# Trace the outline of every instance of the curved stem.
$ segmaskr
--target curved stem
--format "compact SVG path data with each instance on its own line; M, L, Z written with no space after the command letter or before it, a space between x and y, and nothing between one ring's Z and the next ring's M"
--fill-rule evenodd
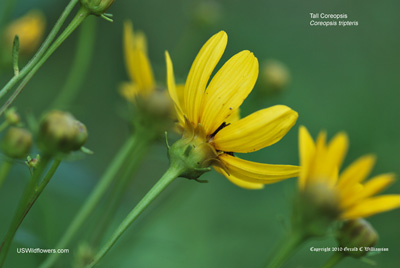
M140 141L136 135L128 139L122 147L104 174L101 178L99 182L77 214L71 223L68 228L55 247L56 248L65 248L76 234L79 229L87 219L99 202L105 193L109 188L114 179L121 168L125 163L130 153L134 148ZM57 261L61 254L52 254L41 264L40 268L45 268L52 267L56 261Z
M35 201L31 202L35 196L37 184L45 170L51 158L45 155L40 161L40 163L37 168L34 172L32 177L30 181L26 187L24 192L20 200L18 207L6 236L2 243L0 247L0 268L4 264L9 248L17 230L34 202ZM38 198L36 196L35 200Z
M95 41L96 26L97 18L93 18L85 21L80 29L78 41L77 43L75 57L66 81L59 93L53 104L54 107L59 108L64 108L69 106L73 101L77 95L89 68L93 53L94 49L93 49Z
M292 231L291 233L283 242L279 247L278 251L274 254L272 259L266 267L269 268L274 268L281 267L287 260L290 256L294 254L294 253L301 244L307 240L307 238L303 232L299 231Z
M0 110L0 117L8 107L12 104L15 99L21 92L25 86L44 63L52 54L65 40L84 20L90 13L84 8L80 8L77 14L71 22L67 27L54 42L39 61L32 68L21 83L14 92L11 96L2 107ZM0 97L1 99L1 94Z
M54 39L61 28L66 19L76 4L77 4L78 0L71 0L69 4L68 4L59 18L51 31L37 52L33 57L27 64L19 73L19 75L15 76L11 79L9 81L0 91L0 99L12 89L26 74L32 70L32 69L37 63L41 58Z
M131 211L118 227L106 244L103 247L96 255L93 260L86 268L90 268L95 266L107 253L113 246L122 235L128 228L147 207L165 188L183 172L185 168L177 165L169 168L160 179L149 191L135 207Z
M13 160L5 160L2 164L0 168L0 188L8 175L11 169L13 164Z
M336 252L336 253L332 255L328 261L324 264L323 268L329 268L333 267L337 264L342 260L344 259L345 255L340 252Z

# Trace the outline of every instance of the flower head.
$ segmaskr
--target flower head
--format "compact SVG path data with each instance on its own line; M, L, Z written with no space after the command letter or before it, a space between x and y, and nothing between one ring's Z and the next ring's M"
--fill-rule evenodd
M312 189L318 188L333 198L337 212L337 218L342 219L354 219L366 217L382 212L394 209L400 206L400 195L393 195L373 196L386 188L394 181L395 175L391 173L378 175L365 182L365 180L369 175L375 163L375 157L371 155L362 156L339 174L340 169L348 148L348 139L346 133L338 133L327 145L325 132L321 132L315 143L305 127L301 127L299 133L299 141L300 161L302 169L299 179L299 185L301 192L305 193Z
M295 123L298 117L297 113L288 107L280 105L261 110L239 120L232 118L253 88L258 76L258 62L252 52L246 50L239 53L226 62L209 82L210 77L225 49L227 42L227 36L225 32L221 31L209 39L201 49L193 63L186 81L183 94L179 90L175 84L172 63L168 53L166 53L168 86L170 95L175 104L178 121L183 133L183 139L189 143L193 141L192 147L196 150L200 147L208 152L201 153L211 159L204 159L205 163L200 163L199 168L211 165L219 172L223 174L232 182L244 188L259 189L265 184L276 182L298 175L298 170L297 166L262 164L244 160L234 156L234 153L244 153L253 152L278 142L289 130Z
M19 35L20 46L19 50L21 54L28 54L32 53L36 50L39 45L44 33L46 23L45 18L42 12L37 10L30 11L24 16L16 20L6 27L4 34L4 39L7 45L12 46L15 35Z
M134 32L131 21L126 21L124 25L123 46L124 50L125 62L130 81L122 83L120 91L123 97L133 104L139 112L136 117L135 122L137 126L146 124L146 128L153 128L158 132L164 132L166 128L170 128L171 119L174 115L174 111L172 103L167 90L158 86L155 81L152 68L147 53L147 43L145 35L141 32Z
M123 44L126 68L131 81L123 84L121 88L121 92L124 97L129 100L134 101L136 96L140 95L143 96L148 96L156 90L156 86L151 65L147 55L147 41L145 35L141 32L134 33L131 21L126 21L124 24L124 29Z

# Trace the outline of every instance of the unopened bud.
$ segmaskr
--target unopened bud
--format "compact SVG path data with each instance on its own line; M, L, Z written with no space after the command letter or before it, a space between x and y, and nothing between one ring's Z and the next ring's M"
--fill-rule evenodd
M80 0L81 4L94 15L100 16L105 13L115 0Z
M374 228L370 224L370 223L363 219L358 219L354 220L347 220L339 230L337 235L337 239L339 246L350 249L344 252L346 255L358 258L365 256L370 250L370 247L372 247L377 243L378 239L378 235Z
M288 69L282 62L275 60L269 60L262 64L261 74L262 81L266 87L266 91L273 91L277 92L281 91L287 87L290 81L290 73Z
M32 136L30 132L25 129L16 127L10 127L3 138L1 143L1 147L4 154L12 158L21 159L26 157L30 150L32 145Z
M30 169L35 170L37 167L40 161L40 155L38 155L34 158L29 157L31 156L27 156L26 164Z
M212 1L208 0L209 1L200 1L195 8L193 16L192 16L195 23L199 26L205 28L207 28L215 26L221 19L222 8L220 4L216 1Z
M12 125L16 125L20 123L20 117L18 113L17 113L15 108L14 107L9 109L5 112L5 118L8 123L8 124Z
M39 134L39 144L41 149L46 153L53 154L59 152L67 153L78 150L83 146L87 139L88 135L86 127L80 122L73 117L70 113L59 111L51 111L41 120Z

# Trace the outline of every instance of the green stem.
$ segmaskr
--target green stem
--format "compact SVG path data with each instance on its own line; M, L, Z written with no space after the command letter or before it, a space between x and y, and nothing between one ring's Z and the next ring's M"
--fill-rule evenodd
M7 22L15 6L16 2L15 0L4 0L3 3L2 8L0 8L0 36L3 36L4 30L4 26ZM3 42L0 42L0 69L3 59L2 60L3 55Z
M15 76L11 79L9 81L0 91L0 99L10 91L25 75L29 73L38 62L51 44L54 39L61 28L66 19L72 10L79 0L71 0L69 4L68 4L59 18L51 31L37 52L33 57L27 64L19 73L19 75Z
M8 175L11 169L13 164L13 160L5 160L1 166L0 169L0 188Z
M107 206L102 212L100 216L101 218L97 221L96 228L92 235L92 245L96 247L102 240L110 224L111 220L113 220L114 216L128 186L131 181L132 175L138 167L152 140L153 139L149 138L143 137L132 152L128 158L129 159L129 163L125 165L120 177L113 187L111 194L108 196L108 200L106 202Z
M71 22L67 27L54 42L51 46L46 52L43 56L25 77L24 79L11 96L2 107L0 110L0 117L8 107L12 104L15 99L21 92L25 86L44 63L52 54L65 40L69 36L85 19L90 14L88 10L84 8L80 8L77 14ZM1 99L1 94L0 97Z
M40 163L37 168L34 172L32 177L30 181L26 187L24 192L20 200L18 207L6 236L2 243L0 247L0 267L2 267L6 258L8 251L15 234L26 215L28 213L34 202L37 198L36 193L36 187L50 160L50 157L44 156L40 161Z
M137 144L141 142L136 135L134 135L126 141L104 174L101 178L99 182L77 214L71 223L68 228L55 247L56 248L65 248L76 234L79 229L87 219L97 205L116 177L117 174L122 167L126 162L127 159L131 152ZM41 264L40 268L47 268L52 267L61 255L62 254L52 254Z
M340 252L336 252L336 253L332 255L328 261L324 264L323 268L329 268L333 267L337 264L342 260L344 259L345 255Z
M95 266L107 253L113 246L122 235L128 228L145 209L163 190L185 170L185 167L180 166L176 165L171 165L170 167L159 180L142 199L131 211L118 227L106 244L103 247L96 255L93 260L86 268L90 268Z
M294 254L298 247L307 240L307 238L303 232L299 231L292 231L291 233L283 242L276 253L272 255L273 257L272 259L266 267L269 268L274 268L281 267L287 260L290 256Z
M93 49L95 41L96 26L97 18L93 18L87 20L82 26L80 31L78 40L76 48L76 52L75 57L65 84L64 85L61 90L53 104L53 106L57 108L61 108L68 107L73 101L78 94L80 88L89 68L94 49Z

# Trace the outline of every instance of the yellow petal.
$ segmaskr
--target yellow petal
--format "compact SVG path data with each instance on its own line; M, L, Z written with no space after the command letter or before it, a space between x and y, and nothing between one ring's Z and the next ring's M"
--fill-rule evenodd
M277 105L272 107L258 111L220 130L214 137L214 142L216 149L227 152L235 152L244 153L256 151L267 146L269 146L279 141L290 129L296 122L298 114L287 106Z
M346 155L348 147L348 137L344 132L340 132L332 139L328 146L327 151L324 168L326 169L320 172L324 174L333 174L337 175L338 170L339 170ZM330 180L328 183L331 187L335 185L339 176L329 176Z
M135 102L135 98L138 93L139 90L136 85L131 82L123 82L120 86L120 94L127 100L133 103Z
M342 190L344 192L345 188L349 187L354 184L361 182L369 175L376 161L376 157L373 155L366 155L359 158L343 171L339 178L338 184L338 188Z
M223 175L229 180L236 185L242 188L249 189L260 189L264 188L264 184L258 183L254 183L245 181L238 178L232 175L228 175L224 170L218 167L214 166L213 166L216 171Z
M343 219L351 219L362 218L366 217L383 212L395 209L400 207L400 195L386 195L382 196L370 198L359 203L353 206L342 214L341 217Z
M177 118L179 122L182 127L184 126L184 113L183 113L180 99L179 94L182 95L182 93L178 93L178 90L176 85L174 76L173 65L168 52L166 50L165 54L167 67L167 80L168 90L169 94L175 105L175 109ZM181 86L179 89L182 90Z
M125 60L129 76L130 76L131 80L135 82L141 90L140 93L145 95L150 93L154 90L155 84L154 80L153 73L149 60L146 54L146 42L144 37L141 33L137 39L133 31L133 27L131 21L126 21L124 24L124 48Z
M240 108L236 109L235 109L231 115L227 118L226 118L225 122L228 124L231 124L232 123L240 120Z
M343 199L341 207L348 207L358 202L362 202L363 199L368 198L382 191L386 188L391 184L392 184L395 179L395 175L393 174L381 174L371 179L366 183L363 186L361 190L356 193L348 194L344 200Z
M242 51L234 56L226 62L213 78L206 90L203 101L203 109L200 121L204 128L207 134L211 134L241 105L253 88L258 76L258 61L250 51Z
M302 126L300 126L299 131L299 155L301 168L301 172L299 178L299 186L301 190L305 187L309 169L311 164L312 164L312 160L315 154L315 145L313 140L306 127Z
M256 183L268 184L278 182L285 179L294 177L298 176L299 172L299 166L281 165L275 165L259 163L248 161L227 154L223 154L219 156L220 161L221 160L228 170L230 175L242 180L249 182Z
M348 140L346 134L342 133L337 134L332 140L328 147L326 141L326 131L321 131L317 139L315 153L312 164L311 163L308 170L307 179L307 183L323 183L329 187L334 187L338 179L338 173L340 166L347 151L348 144Z
M194 61L192 65L185 84L184 109L187 114L189 121L196 125L199 123L202 101L205 89L209 79L216 65L220 59L225 49L227 42L227 36L224 31L220 31L209 39L201 49Z

